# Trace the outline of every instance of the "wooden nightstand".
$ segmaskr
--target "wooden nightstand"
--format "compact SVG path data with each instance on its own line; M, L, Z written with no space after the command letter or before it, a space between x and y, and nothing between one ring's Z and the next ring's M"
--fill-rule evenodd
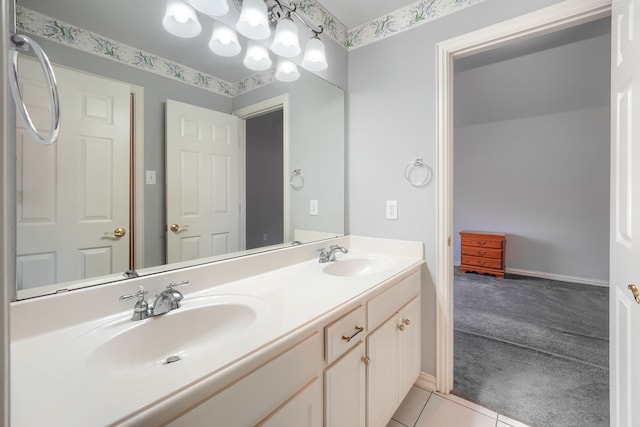
M494 275L499 278L503 279L505 272L505 250L506 236L502 233L492 233L468 231L461 231L461 263L459 269L461 273L471 272L484 273Z

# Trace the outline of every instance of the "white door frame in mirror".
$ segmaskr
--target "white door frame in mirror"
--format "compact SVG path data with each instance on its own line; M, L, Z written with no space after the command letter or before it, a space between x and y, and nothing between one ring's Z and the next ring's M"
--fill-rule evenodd
M133 201L132 206L133 210L131 213L133 219L132 224L134 228L134 246L133 250L135 266L136 270L144 268L145 264L145 251L144 247L145 239L144 229L145 197L145 180L144 157L144 87L130 84L130 89L133 96L132 100L133 122L133 143L134 145L132 154L134 171L133 176Z
M290 194L289 181L290 165L289 154L290 150L289 143L289 98L288 94L283 94L234 111L232 112L243 121L240 127L240 176L242 181L240 184L240 196L242 208L241 215L241 229L240 236L241 242L246 242L246 161L246 129L243 122L248 119L268 113L277 110L282 109L283 121L283 229L284 231L283 242L291 242L293 237L290 228Z
M437 86L436 90L437 108L436 124L438 159L437 234L436 266L437 270L436 359L436 385L439 392L448 393L452 390L454 377L453 355L453 268L453 248L451 244L453 231L453 76L453 63L455 59L486 51L495 48L599 19L610 15L611 7L611 0L567 0L560 3L469 33L438 43L436 49Z

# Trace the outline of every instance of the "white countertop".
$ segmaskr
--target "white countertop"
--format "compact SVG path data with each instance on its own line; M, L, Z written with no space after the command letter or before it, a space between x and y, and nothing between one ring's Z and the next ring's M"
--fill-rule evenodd
M191 294L185 287L183 307L168 314L136 322L130 320L133 302L116 313L96 319L25 335L11 343L11 380L12 426L98 426L114 424L136 424L143 413L151 413L173 399L183 399L192 390L211 384L219 374L237 366L257 351L276 344L295 331L355 300L396 275L423 262L422 250L411 241L407 250L384 252L384 241L376 239L370 241L375 252L368 250L367 238L340 238L351 251L344 257L363 257L382 254L393 262L380 271L366 275L351 277L332 276L321 272L316 259L310 259L260 274L210 287L196 286ZM151 360L148 364L128 363L129 354L117 354L114 360L92 356L103 343L109 328L138 327L144 322L164 322L166 326L166 339L171 340L182 331L171 328L177 324L170 318L180 310L190 310L204 298L213 296L248 301L258 315L252 326L242 330L222 344L185 350L180 353L182 360L176 363L162 365ZM198 279L216 276L216 265L191 270L190 274ZM19 318L24 322L28 306L21 306ZM188 325L180 325L180 329L189 329ZM395 241L395 249L402 247ZM260 262L258 255L252 262ZM139 416L128 421L130 415ZM145 341L135 345L146 346Z

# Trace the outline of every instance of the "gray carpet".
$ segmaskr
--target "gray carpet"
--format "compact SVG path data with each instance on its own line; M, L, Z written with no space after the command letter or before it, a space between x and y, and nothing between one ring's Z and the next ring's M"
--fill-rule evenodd
M465 275L455 272L455 289L454 393L507 416L536 427L589 427L609 425L608 330L608 289L599 287L511 275L502 280L489 276L470 274Z

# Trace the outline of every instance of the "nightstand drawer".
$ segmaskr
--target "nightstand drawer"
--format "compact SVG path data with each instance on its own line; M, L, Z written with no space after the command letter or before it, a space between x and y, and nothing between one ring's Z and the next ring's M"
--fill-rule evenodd
M468 266L477 266L486 268L501 269L502 267L502 259L493 259L477 257L462 255L462 264Z
M462 239L462 246L471 246L487 248L502 249L503 245L503 240L499 239L493 239L485 237L479 236L464 236Z
M476 257L493 258L502 259L502 249L495 249L479 247L469 246L462 246L462 255L466 255Z

